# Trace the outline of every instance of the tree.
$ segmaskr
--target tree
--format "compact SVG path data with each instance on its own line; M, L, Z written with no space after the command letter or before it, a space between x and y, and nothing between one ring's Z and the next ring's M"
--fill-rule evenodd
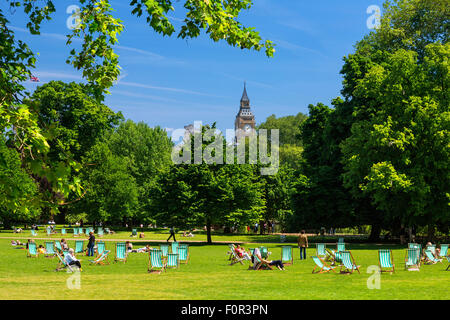
M296 116L287 116L278 118L274 115L269 116L266 121L258 125L257 129L266 129L269 131L272 129L276 129L280 130L280 146L288 145L297 146L302 146L302 141L300 137L301 132L300 128L302 123L307 119L307 116L300 112Z

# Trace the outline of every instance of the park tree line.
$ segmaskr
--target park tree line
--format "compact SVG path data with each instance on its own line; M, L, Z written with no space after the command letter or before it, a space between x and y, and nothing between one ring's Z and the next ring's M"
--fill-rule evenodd
M309 113L283 117L270 116L257 129L280 129L280 167L275 175L260 175L261 164L175 164L171 161L172 141L163 129L124 119L120 112L115 113L103 103L103 95L115 77L116 59L107 60L111 68L92 73L96 60L79 62L77 52L72 57L72 64L87 71L89 83L82 84L53 81L40 87L28 96L20 84L34 65L34 56L25 44L15 40L0 11L2 66L17 66L2 72L0 121L3 132L0 142L0 217L5 225L18 221L28 221L55 216L64 221L108 222L114 224L152 224L174 226L183 229L206 226L210 243L212 226L221 226L227 231L255 223L276 222L286 232L297 232L302 229L340 228L370 225L370 240L378 240L382 229L397 234L406 228L426 227L430 238L437 231L448 233L450 225L450 158L449 43L448 6L446 0L396 0L385 4L380 27L356 43L354 52L343 58L341 96L328 103L321 102L308 106ZM218 24L233 24L228 43L258 50L265 48L268 56L273 53L271 42L261 44L258 33L251 33L252 41L245 39L242 26L228 21L214 21ZM32 16L31 29L37 34L40 21L52 12L51 7L32 7L39 15ZM189 25L179 34L195 37L201 25ZM169 35L173 32L169 25L149 23L155 30ZM193 14L204 15L207 9L201 6L189 8ZM228 4L244 10L243 0ZM223 143L227 143L222 135L209 138ZM200 136L216 124L201 127ZM107 10L97 14L103 19L110 14ZM219 31L208 29L214 40ZM100 44L84 39L91 46ZM113 19L106 22L117 26ZM201 147L207 148L208 138ZM165 21L163 13L158 19Z

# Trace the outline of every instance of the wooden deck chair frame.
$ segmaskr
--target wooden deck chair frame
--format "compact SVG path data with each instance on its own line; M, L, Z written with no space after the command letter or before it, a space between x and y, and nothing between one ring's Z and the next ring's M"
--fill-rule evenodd
M450 268L450 255L448 255L447 257L446 255L447 262L448 260L448 265L446 269L447 272Z
M395 273L395 267L392 250L388 249L382 249L378 250L378 257L379 261L380 273L384 272ZM381 254L385 254L388 256L390 265L389 267L384 267L383 264L384 264L388 261L382 261L382 257L383 258L385 257Z
M273 270L273 269L268 263L261 261L255 254L254 256L254 251L252 251L252 255L254 258L256 262L256 264L254 268L254 270L261 270L265 269L268 270Z
M294 261L293 254L293 247L291 246L282 246L281 251L281 260L283 264L288 265L293 265ZM289 257L287 257L283 254L285 254L285 252L289 252L288 256ZM290 250L288 251L283 251L285 250ZM283 258L288 258L287 260Z
M329 265L323 260L323 259L318 256L314 256L310 257L312 258L316 265L314 268L312 272L314 274L318 274L327 273L331 271L335 273L334 269L337 267ZM314 271L319 268L320 269L316 272ZM321 265L318 263L319 261L321 264Z
M233 264L239 263L243 265L244 264L243 261L244 261L243 257L239 257L237 253L233 250L231 253L230 265L235 265Z
M405 263L405 270L409 270L410 268L415 267L418 269L420 269L421 262L420 251L418 248L408 248L407 250L406 248ZM417 257L416 258L416 263L411 262L413 263L407 264L411 261L410 258L410 252L416 252Z
M331 265L340 265L342 264L342 260L341 258L336 256L338 253L333 250L328 249L330 248L325 248L326 253L327 251L327 256L325 259L325 261L330 261L331 263Z
M346 273L353 274L353 273L356 269L360 275L360 269L359 271L360 266L357 265L351 251L343 251L342 253L341 251L342 257L342 262L341 266L340 273ZM344 264L345 258L344 258L347 254L350 258L350 263L352 264L352 268L351 269L349 268Z
M234 244L228 244L229 249L228 250L227 254L228 256L228 260L231 260L232 258L232 253L233 253L235 248Z
M36 243L30 243L32 242L28 243L27 256L28 257L33 257L38 258L39 256L37 249L37 247ZM36 253L31 253L30 247L34 247L34 252Z
M126 244L125 242L119 242L115 244L115 257L114 262L121 261L125 263L126 263L127 259L127 255ZM118 257L118 249L119 245L121 247L123 246L124 257Z
M58 260L58 265L55 271L59 271L61 270L68 269L72 272L74 272L74 271L70 265L66 263L66 262L59 252L57 252L56 255L57 256L59 261Z
M89 260L90 263L94 265L104 265L108 264L109 266L108 256L110 252L110 250L104 250L101 254L96 257L95 260Z
M162 259L162 254L161 250L157 249L151 249L149 253L148 273L151 273L156 272L160 274L160 273L164 272L166 268L166 264L163 258ZM158 259L156 264L158 265L156 266L155 267L153 261L155 260ZM157 268L159 268L159 270L153 270ZM153 260L152 258L153 255Z

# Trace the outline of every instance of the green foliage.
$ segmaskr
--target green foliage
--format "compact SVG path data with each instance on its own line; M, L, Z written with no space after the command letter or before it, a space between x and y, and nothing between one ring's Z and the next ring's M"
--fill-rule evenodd
M307 119L307 116L300 112L295 116L287 116L278 118L274 115L269 116L266 121L258 125L257 129L267 129L268 131L272 129L276 129L280 130L280 146L287 145L302 146L302 141L300 136L301 132L300 128L302 123Z

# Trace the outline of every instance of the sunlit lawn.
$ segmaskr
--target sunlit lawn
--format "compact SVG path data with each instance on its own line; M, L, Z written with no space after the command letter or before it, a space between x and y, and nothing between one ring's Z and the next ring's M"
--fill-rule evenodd
M314 299L449 299L450 271L445 271L448 262L422 266L419 272L405 271L404 266L405 249L399 246L350 244L346 247L352 251L357 263L361 266L361 274L311 274L314 264L310 256L315 254L315 249L309 248L307 252L308 260L300 261L298 248L294 249L295 259L293 265L287 266L285 271L274 270L260 271L248 270L248 263L229 265L226 253L228 248L226 244L207 245L190 243L190 263L181 265L179 269L171 269L161 274L147 274L148 253L131 253L126 263L120 262L114 263L114 253L110 257L110 265L98 266L89 265L89 257L79 256L82 260L83 270L80 275L80 289L69 289L66 282L73 275L64 271L56 272L57 258L46 258L42 255L37 258L26 258L26 250L16 249L10 244L10 239L0 239L0 299L168 299L231 300L293 299L297 300ZM367 279L374 274L367 273L367 266L378 264L377 248L392 248L396 267L395 274L381 274L381 289L368 290ZM281 259L281 243L267 243L272 259ZM106 241L107 249L114 250L114 242ZM74 247L74 238L69 237L69 246ZM145 243L134 243L136 249ZM160 234L161 239L166 239L167 234ZM36 240L38 244L43 244L45 240ZM255 247L255 244L249 244L245 247Z

